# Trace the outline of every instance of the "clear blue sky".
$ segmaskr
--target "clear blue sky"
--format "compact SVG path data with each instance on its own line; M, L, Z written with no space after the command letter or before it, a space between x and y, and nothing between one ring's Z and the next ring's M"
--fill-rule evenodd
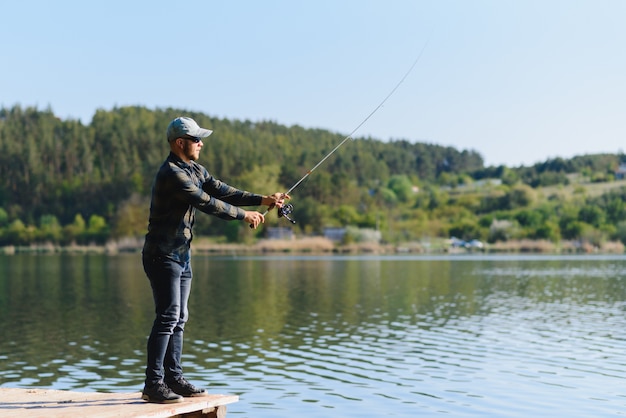
M618 0L382 0L148 1L141 0L47 1L4 1L0 28L2 63L0 70L0 106L49 107L61 118L75 118L88 124L96 110L136 104L152 108L176 107L232 119L272 120L282 124L326 129L347 135L383 100L412 64L422 47L429 42L418 64L398 90L354 135L381 139L405 139L479 151L487 165L528 165L551 158L603 152L616 153L626 148L626 1Z

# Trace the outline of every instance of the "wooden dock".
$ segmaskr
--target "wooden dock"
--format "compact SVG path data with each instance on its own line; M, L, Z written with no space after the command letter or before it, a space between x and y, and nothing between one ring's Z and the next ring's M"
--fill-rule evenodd
M225 418L227 405L238 401L238 396L234 395L211 394L201 397L184 398L183 402L171 404L161 404L149 403L141 399L141 393L113 393L81 392L41 389L28 389L0 388L0 418L18 417L33 418L69 418L73 417L88 418L111 418L115 417L134 418Z

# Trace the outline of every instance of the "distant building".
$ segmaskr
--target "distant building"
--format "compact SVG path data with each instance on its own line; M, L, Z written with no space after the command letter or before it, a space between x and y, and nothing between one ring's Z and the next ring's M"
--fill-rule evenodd
M359 243L372 242L378 243L382 240L382 235L380 231L368 228L358 228L354 226L349 226L344 228L338 227L328 227L324 228L324 237L332 241L339 242L344 242L344 241L348 235L350 241Z
M478 188L486 186L498 186L502 184L502 180L498 178L486 178L488 179L483 179L475 181L473 185Z
M469 241L465 241L455 237L451 237L449 241L451 247L455 248L476 249L484 249L484 244L480 241L476 239L473 239Z
M625 179L626 177L626 163L622 162L619 166L617 170L615 172L615 179L620 179L618 180Z
M324 228L324 237L332 241L340 242L344 240L343 239L346 233L346 228L332 227L328 227Z
M267 239L284 240L289 240L294 239L294 234L292 229L287 227L267 227L266 237Z

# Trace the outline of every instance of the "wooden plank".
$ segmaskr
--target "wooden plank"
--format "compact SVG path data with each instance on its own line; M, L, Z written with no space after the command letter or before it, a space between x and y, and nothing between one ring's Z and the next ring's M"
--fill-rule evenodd
M6 418L19 416L31 418L69 418L74 417L85 418L89 417L102 418L124 417L131 418L158 418L181 417L225 417L225 405L239 401L237 395L210 394L202 397L184 398L183 402L171 404L159 404L149 403L141 399L141 393L111 393L77 392L42 389L28 389L0 388L0 418Z

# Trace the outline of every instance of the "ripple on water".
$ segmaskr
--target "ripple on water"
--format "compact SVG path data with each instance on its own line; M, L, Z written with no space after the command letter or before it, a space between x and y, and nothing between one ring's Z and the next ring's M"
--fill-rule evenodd
M298 330L300 344L284 344L279 334L274 341L264 340L255 345L246 346L246 360L237 363L232 357L222 368L229 378L236 374L233 369L243 368L247 380L255 380L267 390L283 392L278 398L298 397L305 402L330 406L338 403L331 398L338 398L361 405L389 401L400 402L409 409L439 413L460 413L470 406L477 413L496 413L506 407L508 416L521 416L541 410L554 409L557 398L568 403L559 406L560 410L576 413L589 408L584 402L614 403L619 390L606 388L607 381L618 387L626 375L626 367L623 360L624 340L612 338L623 314L622 307L600 304L585 306L563 303L534 304L522 299L510 298L506 305L494 306L487 314L450 319L444 326L419 326L424 322L407 317L384 323L367 323L349 332L333 333L325 326L321 334L309 335L316 327ZM220 347L223 353L237 351L232 341L231 348ZM239 388L248 396L255 388Z

